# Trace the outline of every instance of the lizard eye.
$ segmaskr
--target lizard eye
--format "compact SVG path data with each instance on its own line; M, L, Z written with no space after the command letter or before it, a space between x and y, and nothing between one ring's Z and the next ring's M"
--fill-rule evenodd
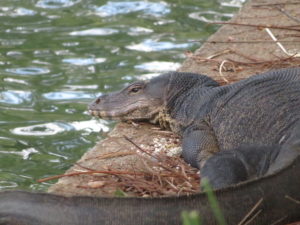
M139 88L133 88L132 87L131 92L136 93L141 89Z
M135 85L129 88L129 94L134 94L139 92L143 87L140 85Z

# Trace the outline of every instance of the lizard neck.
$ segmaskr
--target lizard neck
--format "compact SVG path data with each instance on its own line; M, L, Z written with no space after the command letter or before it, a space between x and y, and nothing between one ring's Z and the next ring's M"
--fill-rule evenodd
M163 129L170 130L175 133L180 133L180 127L178 122L173 118L171 116L167 111L166 109L161 109L153 118L153 119L149 121L154 124L159 124L159 126Z

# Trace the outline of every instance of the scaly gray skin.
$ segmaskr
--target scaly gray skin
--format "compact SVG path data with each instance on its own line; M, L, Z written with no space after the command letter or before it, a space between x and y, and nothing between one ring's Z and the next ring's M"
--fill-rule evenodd
M273 71L251 77L236 83L220 87L217 82L206 76L197 74L172 72L159 76L148 81L138 81L130 85L119 92L101 96L88 106L92 114L103 118L138 121L148 121L152 123L159 123L161 127L168 128L182 136L183 158L193 166L200 168L203 177L207 177L215 188L220 188L265 174L269 169L273 171L277 169L273 164L278 154L278 150L267 151L255 150L250 151L243 147L238 151L224 151L238 147L255 145L262 146L283 145L289 137L292 129L300 117L300 67Z

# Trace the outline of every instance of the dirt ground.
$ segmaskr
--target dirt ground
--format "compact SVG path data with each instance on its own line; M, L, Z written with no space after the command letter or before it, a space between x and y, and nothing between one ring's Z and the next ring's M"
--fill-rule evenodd
M296 66L300 66L300 2L289 0L253 0L247 2L236 16L225 24L213 35L195 52L186 52L186 59L179 71L195 72L211 76L222 84L228 84L271 69ZM136 153L139 149L134 144L143 148L162 145L172 145L172 149L179 145L178 137L169 132L160 130L153 126L144 124L136 125L119 123L104 141L98 142L92 150L88 152L72 167L65 173L74 175L60 178L57 183L49 187L49 192L68 195L116 196L116 190L111 187L121 179L121 172L127 171L126 179L133 180L128 171L139 172L149 172L149 164L145 163L144 157L141 161L141 155ZM105 180L110 173L93 173L93 171L110 171L114 174L113 179ZM130 196L138 193L129 190Z

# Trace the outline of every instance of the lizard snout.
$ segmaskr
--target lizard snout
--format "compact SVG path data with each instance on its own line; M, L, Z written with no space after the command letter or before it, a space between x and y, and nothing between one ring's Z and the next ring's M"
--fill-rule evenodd
M104 96L100 96L98 97L88 105L88 109L91 110L99 110L100 106L100 105L103 101L103 98L106 96L102 95Z

